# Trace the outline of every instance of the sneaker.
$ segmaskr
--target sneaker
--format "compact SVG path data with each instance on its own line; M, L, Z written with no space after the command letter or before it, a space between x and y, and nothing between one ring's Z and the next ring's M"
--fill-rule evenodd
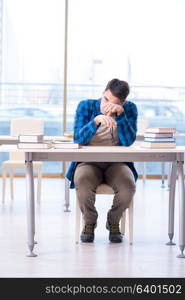
M87 243L92 243L94 240L94 234L95 224L86 224L84 227L80 237L82 242Z
M109 241L113 243L121 243L122 241L122 235L119 229L119 224L109 224L107 221L106 227L109 231Z

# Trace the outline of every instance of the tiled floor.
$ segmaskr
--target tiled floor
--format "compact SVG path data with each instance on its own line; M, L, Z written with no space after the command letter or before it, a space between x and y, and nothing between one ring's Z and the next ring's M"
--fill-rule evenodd
M137 192L134 201L134 244L129 246L127 233L122 244L110 244L108 241L108 232L105 228L106 217L106 213L110 206L112 201L112 196L99 195L97 198L97 208L99 213L98 226L96 230L96 236L94 244L80 244L76 245L74 241L74 224L75 196L74 189L71 193L71 212L63 212L64 180L58 179L43 179L42 186L42 199L40 205L36 204L36 239L38 243L35 247L35 252L39 255L35 258L26 258L27 248L26 240L27 236L25 189L25 183L24 179L16 179L14 184L15 190L15 197L14 202L10 200L8 184L6 200L4 205L0 204L0 277L185 277L185 259L180 259L175 256L180 253L177 245L169 247L164 244L168 241L167 229L168 221L168 192L167 188L161 189L161 181L157 180L147 180L145 184L139 180L137 184ZM176 201L176 221L174 241L178 243L178 201Z

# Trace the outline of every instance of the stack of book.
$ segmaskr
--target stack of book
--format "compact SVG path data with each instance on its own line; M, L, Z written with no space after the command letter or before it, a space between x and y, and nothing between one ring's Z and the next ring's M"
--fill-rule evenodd
M27 135L19 135L18 140L17 148L18 147L20 149L30 149L39 148L46 149L51 148L51 143L47 142L44 142L44 139L43 134L29 134Z
M148 128L145 130L144 137L144 142L142 143L142 147L151 148L172 148L176 147L176 142L174 136L175 131L176 133L176 129L174 128Z

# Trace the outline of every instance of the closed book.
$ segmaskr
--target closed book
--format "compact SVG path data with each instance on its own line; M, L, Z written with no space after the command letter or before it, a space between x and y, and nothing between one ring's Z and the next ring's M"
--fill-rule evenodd
M164 143L169 142L175 142L175 139L173 138L155 138L147 137L146 136L145 141L150 142L166 142Z
M72 149L70 148L77 149L79 148L79 144L78 143L70 142L68 142L56 141L52 143L52 147L56 149L60 149L67 148Z
M176 132L176 128L161 127L159 128L149 128L145 129L145 133L174 133Z
M149 137L154 138L152 137L161 138L169 138L173 137L173 133L146 133L145 132L144 137Z
M176 143L174 142L170 142L172 143L168 142L164 143L160 142L162 143L158 142L159 143L155 142L157 143L151 142L143 142L141 145L141 147L146 148L174 148L176 147Z
M28 143L26 142L30 143L34 142L35 143L39 143L43 142L43 134L38 134L40 135L36 134L28 135L22 135L22 134L18 136L18 140L19 142L23 142Z
M19 149L47 149L52 148L52 144L51 143L47 143L43 142L45 143L18 143L17 146Z

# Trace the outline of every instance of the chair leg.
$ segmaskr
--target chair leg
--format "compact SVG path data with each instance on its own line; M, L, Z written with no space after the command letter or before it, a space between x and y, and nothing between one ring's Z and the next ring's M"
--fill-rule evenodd
M4 203L5 202L5 198L6 184L6 170L4 167L2 170L2 202Z
M120 222L121 234L124 235L125 233L125 229L126 215L126 211L124 211L121 218Z
M78 201L77 196L76 199L76 213L75 228L75 241L78 245L79 241L80 231L81 215L81 212Z
M13 169L10 169L10 188L11 200L15 199L14 198L14 193L13 182L14 172L13 174Z
M146 162L142 162L143 176L143 183L145 183L146 179Z
M37 200L39 204L41 200L41 186L42 172L41 170L38 170L37 185Z
M133 243L133 200L132 200L129 207L128 211L129 219L129 242L131 246Z

